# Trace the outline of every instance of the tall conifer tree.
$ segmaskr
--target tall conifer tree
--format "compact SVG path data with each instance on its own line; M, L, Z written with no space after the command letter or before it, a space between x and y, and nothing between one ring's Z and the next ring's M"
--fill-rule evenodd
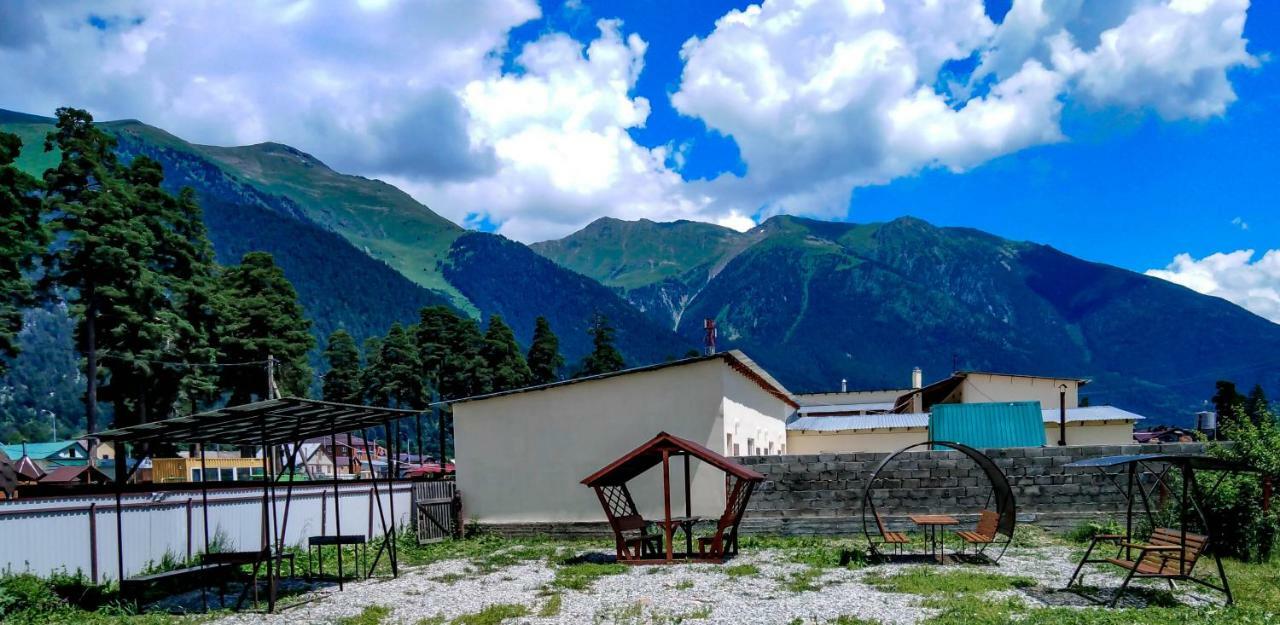
M310 322L305 318L294 288L269 253L251 252L244 255L241 264L223 269L218 281L223 303L218 334L221 358L224 363L265 362L269 355L281 364L275 377L283 395L306 396L312 379L306 355L314 343L309 331ZM257 366L232 366L222 368L222 387L231 392L230 403L237 404L268 397L265 371Z
M324 400L343 403L358 404L362 402L360 355L353 337L345 329L337 329L329 335L323 356L329 368L323 379L322 396Z
M527 358L531 376L530 383L535 384L546 384L559 380L559 370L564 366L564 359L559 350L559 343L558 338L553 332L547 319L540 315L535 321L535 327Z
M588 331L592 338L593 348L592 352L585 357L580 368L578 376L589 376L617 371L625 368L625 362L622 355L614 345L615 335L615 330L605 315L597 312L591 319Z
M0 132L0 375L6 371L6 358L17 356L16 335L22 329L23 309L34 304L34 290L28 276L47 242L46 231L40 221L39 181L18 169L14 163L21 151L22 141L17 135Z
M500 315L495 314L490 317L481 352L490 375L491 391L496 392L529 386L532 375L530 369L509 326L505 323Z

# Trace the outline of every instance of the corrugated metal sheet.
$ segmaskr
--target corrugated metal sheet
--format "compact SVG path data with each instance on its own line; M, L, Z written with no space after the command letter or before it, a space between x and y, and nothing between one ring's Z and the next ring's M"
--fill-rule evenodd
M1091 406L1087 407L1071 408L1067 409L1067 422L1095 421L1133 421L1144 420L1145 417L1111 406ZM1059 409L1043 409L1043 422L1048 423L1056 423L1059 418Z
M930 440L956 442L980 449L1006 447L1031 447L1046 445L1043 411L1038 401L1026 402L1001 402L958 404L938 404L934 406L929 424Z
M787 430L798 431L838 431L898 428L924 428L928 426L930 416L926 413L908 413L904 414L891 413L887 414L840 416L799 417L787 425Z
M863 411L889 411L893 409L895 405L893 402L871 402L867 403L841 404L810 405L801 406L798 411L803 414L845 413Z

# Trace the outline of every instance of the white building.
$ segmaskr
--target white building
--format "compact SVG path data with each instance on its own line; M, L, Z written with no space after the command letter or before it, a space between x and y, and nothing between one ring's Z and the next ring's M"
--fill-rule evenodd
M786 421L799 407L789 392L742 352L733 351L462 400L453 403L455 448L459 488L464 495L464 517L486 523L522 523L552 521L598 521L604 518L596 495L578 482L662 431L694 441L726 455L786 454L787 448ZM694 463L690 472L695 494L694 514L715 517L723 510L723 473ZM661 512L660 471L641 476L631 489L642 514L653 517ZM671 479L684 480L683 466L675 466Z

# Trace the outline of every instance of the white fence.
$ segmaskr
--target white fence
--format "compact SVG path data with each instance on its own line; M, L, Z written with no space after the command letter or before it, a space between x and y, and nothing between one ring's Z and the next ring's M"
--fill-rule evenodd
M114 495L81 495L0 502L0 571L46 574L61 571L82 572L100 582L117 578L117 523ZM122 521L125 573L127 578L168 555L182 561L204 551L203 514L200 489L125 494L122 499ZM248 551L262 548L263 491L261 486L213 490L208 493L210 541L220 541L226 550ZM286 522L285 501L287 484L279 484L273 500L277 522L286 527L285 545L304 545L308 536L338 533L332 485L294 484ZM391 501L386 484L378 484L380 497L376 497L371 483L341 484L341 534L364 534L371 539L383 533L380 517L391 521ZM405 527L411 517L412 485L400 481L394 488L394 505L397 527ZM379 499L383 516L379 517Z

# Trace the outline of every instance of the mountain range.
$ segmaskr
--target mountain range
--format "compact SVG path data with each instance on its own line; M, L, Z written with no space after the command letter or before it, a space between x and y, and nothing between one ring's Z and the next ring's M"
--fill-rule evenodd
M192 186L200 196L218 258L228 264L252 248L272 252L295 285L319 336L344 326L359 338L382 334L393 321L412 321L419 306L442 302L477 318L500 313L527 346L536 315L547 316L571 361L589 351L586 323L593 311L605 312L618 328L619 345L633 366L675 357L701 346L703 318L717 319L720 348L742 348L794 391L833 390L844 378L852 388L902 388L917 365L933 380L960 368L1091 378L1084 392L1093 404L1112 404L1152 417L1154 422L1185 423L1223 377L1248 385L1280 378L1280 327L1226 301L1120 268L1082 260L1045 245L1004 239L975 229L938 227L908 216L885 223L856 224L777 216L744 233L701 222L660 223L602 218L565 238L526 246L497 235L464 230L385 182L338 173L302 151L275 142L232 148L196 145L135 120L102 123L118 138L122 157L145 153L163 163L169 186ZM40 147L52 119L0 110L0 130L18 133L26 144L19 165L37 174L57 158Z

